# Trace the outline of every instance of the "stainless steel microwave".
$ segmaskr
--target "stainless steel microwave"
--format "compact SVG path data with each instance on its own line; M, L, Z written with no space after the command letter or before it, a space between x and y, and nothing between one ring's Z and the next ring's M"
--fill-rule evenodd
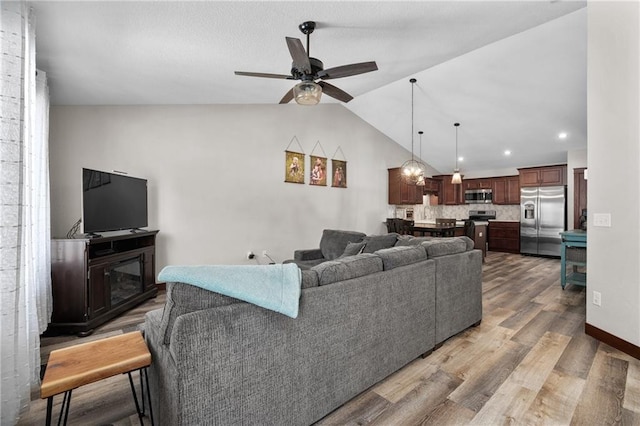
M485 204L492 203L492 189L470 189L465 191L465 204Z

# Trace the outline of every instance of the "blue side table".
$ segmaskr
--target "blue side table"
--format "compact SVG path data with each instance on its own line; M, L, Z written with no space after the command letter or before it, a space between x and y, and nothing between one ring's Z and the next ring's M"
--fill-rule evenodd
M586 287L587 263L586 255L587 241L587 232L582 230L571 230L560 233L562 241L561 254L561 284L563 291L567 284L572 284Z

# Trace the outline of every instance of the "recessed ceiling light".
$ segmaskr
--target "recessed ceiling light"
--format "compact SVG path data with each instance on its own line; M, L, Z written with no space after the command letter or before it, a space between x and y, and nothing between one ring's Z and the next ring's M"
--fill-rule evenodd
M558 138L562 140L566 139L568 136L569 135L565 132L561 132L558 134Z
M504 153L505 156L509 156L511 155L511 151L509 150L505 150Z
M458 157L458 161L462 162L463 160L464 162L464 157L460 156Z

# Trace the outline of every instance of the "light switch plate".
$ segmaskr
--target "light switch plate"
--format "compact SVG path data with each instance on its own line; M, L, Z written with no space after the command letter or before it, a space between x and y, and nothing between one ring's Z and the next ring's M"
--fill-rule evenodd
M611 214L609 213L595 213L594 216L593 222L593 226L600 227L611 227Z

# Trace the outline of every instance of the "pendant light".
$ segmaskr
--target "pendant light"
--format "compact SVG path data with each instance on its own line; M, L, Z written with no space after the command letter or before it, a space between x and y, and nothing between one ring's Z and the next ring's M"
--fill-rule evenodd
M459 171L458 164L458 128L460 125L460 123L454 123L454 124L456 131L456 144L455 163L455 167L454 172L451 183L454 184L461 184L462 182L462 178Z
M416 185L420 178L424 178L426 167L422 162L415 159L414 156L414 143L413 145L414 137L414 86L417 80L414 78L410 78L411 88L411 159L404 163L401 168L404 181L409 184Z
M419 158L421 162L422 156L422 136L424 132L422 131L418 131L419 137L419 148L420 146L419 153L420 151ZM417 182L416 183L417 186L425 186L425 179L424 172L419 178Z

